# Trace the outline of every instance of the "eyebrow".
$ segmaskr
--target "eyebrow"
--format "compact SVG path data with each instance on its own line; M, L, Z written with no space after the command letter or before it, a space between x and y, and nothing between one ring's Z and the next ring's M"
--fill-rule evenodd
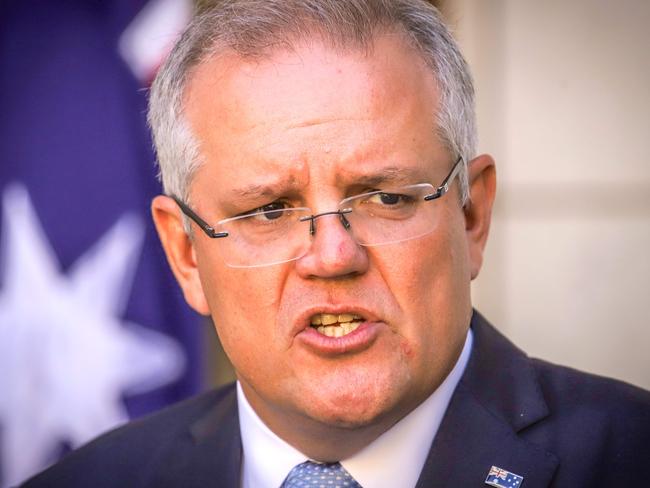
M388 184L388 185L417 183L426 180L426 177L420 169L390 166L382 168L378 171L371 174L351 175L347 177L356 184L371 187L377 187Z
M295 190L298 186L295 178L288 178L261 184L253 183L247 185L239 188L234 188L229 191L236 198L242 200L254 200L262 198L266 198L275 197L288 192Z
M344 174L344 178L350 183L358 186L377 187L385 185L399 185L424 182L427 178L421 169L417 168L407 168L395 166L387 166L376 171L371 174L356 174L352 172ZM233 197L240 201L255 201L261 199L274 198L293 191L298 191L301 187L298 183L295 178L287 178L261 184L253 183L237 188L229 190Z

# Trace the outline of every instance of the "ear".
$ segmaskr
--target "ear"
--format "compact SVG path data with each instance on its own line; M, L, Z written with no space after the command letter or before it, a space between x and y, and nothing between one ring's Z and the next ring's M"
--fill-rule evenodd
M152 213L154 222L170 266L183 291L185 299L194 310L203 315L209 315L210 311L204 294L199 275L194 245L184 229L181 211L173 199L163 195L159 195L152 200Z
M483 262L483 254L489 231L492 210L496 189L496 176L495 163L492 157L488 155L480 155L471 161L468 166L468 174L470 197L464 208L465 222L470 262L471 280L475 279L478 275Z

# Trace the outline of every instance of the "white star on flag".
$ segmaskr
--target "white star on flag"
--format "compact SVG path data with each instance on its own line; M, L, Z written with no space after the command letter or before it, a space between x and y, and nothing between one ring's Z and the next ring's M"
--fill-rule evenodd
M122 395L141 393L157 388L178 378L185 366L184 354L179 344L169 337L120 319L126 307L143 240L143 223L133 215L125 215L89 250L77 260L67 274L62 274L54 251L48 243L25 188L17 184L6 188L3 200L2 241L0 245L0 406L1 445L3 486L12 486L50 464L61 442L79 446L104 431L128 420Z

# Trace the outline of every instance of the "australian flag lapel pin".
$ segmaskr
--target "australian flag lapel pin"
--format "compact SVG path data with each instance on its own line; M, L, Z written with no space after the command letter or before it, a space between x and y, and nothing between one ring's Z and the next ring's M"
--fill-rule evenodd
M485 484L499 488L518 488L522 485L523 477L496 466L492 466L485 481Z

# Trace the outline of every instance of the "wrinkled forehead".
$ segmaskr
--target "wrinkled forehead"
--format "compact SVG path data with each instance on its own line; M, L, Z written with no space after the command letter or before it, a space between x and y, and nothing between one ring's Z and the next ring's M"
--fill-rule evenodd
M323 46L331 55L371 59L377 55L377 50L381 50L385 40L392 39L420 67L422 75L437 83L435 69L431 66L428 58L399 24L379 24L365 32L328 28L307 21L306 25L295 31L266 31L257 38L249 34L225 39L216 38L209 47L204 47L201 54L197 56L185 79L183 94L184 106L186 105L190 89L194 80L206 71L206 66L211 66L215 89L228 71L235 65L245 65L251 67L289 57L311 46ZM220 66L220 70L213 67Z
M387 103L392 96L396 99L404 95L405 88L417 90L436 90L433 75L423 60L400 33L390 31L376 37L367 49L342 49L316 37L297 41L286 48L282 46L266 52L264 56L244 56L233 50L222 50L199 64L192 72L184 93L184 111L191 116L205 99L225 100L224 93L236 98L236 104L240 106L260 104L272 91L289 95L299 87L301 91L293 93L296 99L307 90L311 98L327 92L331 84L337 85L341 88L348 87L341 94L355 90L361 93L370 92L369 101L383 96L382 103ZM228 110L221 115L227 118ZM391 89L396 93L385 93ZM435 103L430 110L437 108Z
M332 141L357 154L337 154L342 159L362 159L373 156L367 152L387 150L398 140L417 149L418 144L430 144L435 135L435 114L438 104L437 86L429 68L399 33L387 32L375 38L371 50L342 50L316 39L309 39L285 49L276 49L263 58L243 57L234 51L224 51L200 64L194 72L185 92L185 114L204 156L230 155L226 164L247 164L252 172L259 170L250 164L252 154L275 154L280 159L290 159L318 148L327 151ZM405 127L415 128L406 142L404 131ZM241 161L237 154L248 156L247 161ZM268 160L265 167L270 168L273 161Z

